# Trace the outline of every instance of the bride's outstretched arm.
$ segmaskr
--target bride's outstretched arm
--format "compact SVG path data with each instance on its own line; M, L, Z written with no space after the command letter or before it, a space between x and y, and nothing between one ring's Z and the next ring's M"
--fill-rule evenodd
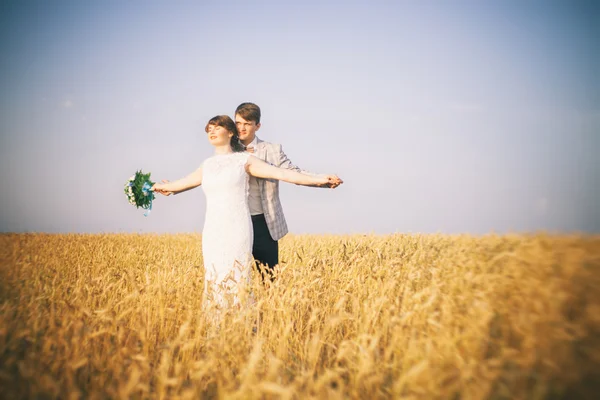
M300 185L320 187L325 186L334 188L343 182L340 178L335 175L309 175L295 171L295 170L279 168L273 166L254 156L249 156L246 166L247 172L254 177L268 179L274 179Z
M152 190L167 195L171 193L175 194L200 186L202 183L202 165L199 168L185 177L178 180L172 182L162 183L157 183L153 186Z

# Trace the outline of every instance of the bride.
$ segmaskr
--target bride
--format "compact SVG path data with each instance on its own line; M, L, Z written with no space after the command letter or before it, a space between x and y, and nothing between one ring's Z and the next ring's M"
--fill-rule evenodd
M217 303L223 304L227 292L236 295L238 288L249 280L251 269L253 236L251 219L248 204L249 175L259 178L278 180L306 186L324 186L335 187L342 182L336 175L308 175L288 169L281 169L270 165L246 152L240 141L235 123L228 116L220 115L209 120L205 128L209 141L215 147L214 155L206 159L199 168L184 178L172 182L158 183L153 186L153 191L166 195L182 192L202 185L207 201L205 220L202 236L202 248L205 271L205 294L212 292Z

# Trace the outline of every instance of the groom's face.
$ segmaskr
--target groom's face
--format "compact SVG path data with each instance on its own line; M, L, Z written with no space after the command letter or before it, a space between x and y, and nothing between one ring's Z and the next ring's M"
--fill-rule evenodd
M249 121L245 119L238 114L236 114L235 118L236 124L239 134L240 141L245 145L249 144L254 140L256 131L260 128L260 123L257 124L255 121Z

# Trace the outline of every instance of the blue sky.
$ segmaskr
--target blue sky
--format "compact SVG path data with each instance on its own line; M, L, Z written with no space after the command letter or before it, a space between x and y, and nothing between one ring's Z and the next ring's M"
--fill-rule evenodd
M200 232L206 203L201 189L157 200L149 217L127 204L122 187L136 169L152 172L153 179L176 179L194 170L212 152L202 128L212 115L232 114L239 103L251 100L263 108L261 139L281 143L291 160L309 171L338 174L347 182L336 190L311 189L282 183L282 201L292 233L361 233L422 232L465 233L553 231L600 232L599 194L600 104L600 5L593 1L348 1L268 2L60 1L0 1L0 124L0 232Z

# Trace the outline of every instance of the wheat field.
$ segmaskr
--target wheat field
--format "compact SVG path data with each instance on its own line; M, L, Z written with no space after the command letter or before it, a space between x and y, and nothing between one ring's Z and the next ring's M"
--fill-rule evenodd
M203 301L203 275L200 234L144 235L105 234L101 235L0 234L0 393L3 398L79 399L129 398L326 399L550 399L593 398L600 388L600 236L583 235L539 235L361 235L345 236L289 235L280 242L281 267L274 282L264 286L256 275L252 285L252 301L221 311L217 320L213 306Z

